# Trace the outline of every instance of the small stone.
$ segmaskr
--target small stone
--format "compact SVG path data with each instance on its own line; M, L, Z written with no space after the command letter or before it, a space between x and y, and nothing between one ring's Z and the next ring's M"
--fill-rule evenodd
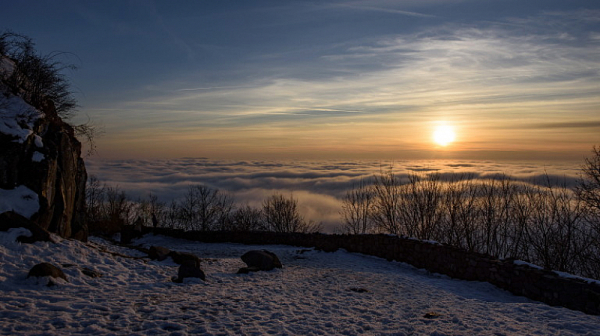
M47 276L53 278L61 278L68 281L66 276L62 270L56 266L49 263L41 263L34 266L29 272L27 278L32 277L45 277ZM48 286L54 285L54 282L50 281L48 284Z
M434 312L429 312L427 313L422 317L430 319L437 318L441 316L441 314Z
M238 270L237 274L249 274L251 272L255 272L260 271L260 268L256 267L243 267Z
M93 278L97 278L102 277L103 274L98 271L85 267L81 269L81 271L83 274Z

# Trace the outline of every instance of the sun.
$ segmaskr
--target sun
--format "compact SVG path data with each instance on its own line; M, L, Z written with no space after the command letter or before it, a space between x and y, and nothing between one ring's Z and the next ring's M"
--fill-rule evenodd
M439 125L435 130L433 134L433 138L434 142L441 146L445 147L447 146L454 141L456 137L454 129L452 126L444 125Z

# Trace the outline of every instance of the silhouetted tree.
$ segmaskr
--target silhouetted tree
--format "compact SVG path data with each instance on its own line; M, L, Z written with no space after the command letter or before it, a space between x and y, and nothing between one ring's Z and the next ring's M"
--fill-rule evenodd
M305 221L303 217L300 215L298 207L298 201L291 196L288 198L280 194L274 194L263 201L263 205L262 210L264 226L266 230L277 232L300 232L304 233L317 232L321 226L310 221Z
M365 180L361 180L358 184L348 191L342 201L342 209L341 214L343 222L343 232L350 234L361 234L372 233L374 230L373 218L372 213L372 208L375 200L373 187L367 184Z
M262 219L262 213L261 209L254 208L247 204L237 208L233 213L231 218L232 224L232 230L241 231L260 231L265 230Z

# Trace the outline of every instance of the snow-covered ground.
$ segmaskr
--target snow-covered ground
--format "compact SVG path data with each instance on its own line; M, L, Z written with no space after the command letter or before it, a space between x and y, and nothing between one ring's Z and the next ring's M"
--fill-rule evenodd
M76 334L101 335L441 335L600 335L600 317L548 305L512 295L487 283L460 281L416 269L408 265L342 251L328 253L287 246L250 246L234 244L206 244L149 235L135 242L146 247L156 245L193 253L203 258L202 266L207 276L206 282L187 279L181 284L173 283L170 278L177 274L177 266L170 259L160 262L138 257L145 257L141 252L115 246L99 238L93 238L86 244L77 241L61 240L57 243L19 244L14 239L25 229L12 229L8 232L0 232L0 332L7 335L59 335ZM239 275L235 272L244 265L239 256L249 250L263 248L276 252L284 265L283 269ZM58 281L58 285L47 288L45 279L26 278L28 270L38 262L49 262L62 266L70 282ZM92 278L80 273L83 266L104 273L101 278Z

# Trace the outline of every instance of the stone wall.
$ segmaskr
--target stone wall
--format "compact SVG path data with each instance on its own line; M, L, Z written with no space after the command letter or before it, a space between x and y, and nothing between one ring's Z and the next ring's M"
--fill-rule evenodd
M341 248L345 250L379 257L392 261L404 262L431 272L444 274L457 279L488 282L517 295L523 296L555 306L561 306L591 314L600 315L600 285L594 282L590 283L579 279L562 277L551 271L539 269L523 264L517 264L510 260L500 260L483 254L473 253L450 246L387 235L339 235L257 232L204 232L163 229L156 229L156 233L174 237L210 243L225 242L248 244L278 244L316 248L324 251L331 252Z

